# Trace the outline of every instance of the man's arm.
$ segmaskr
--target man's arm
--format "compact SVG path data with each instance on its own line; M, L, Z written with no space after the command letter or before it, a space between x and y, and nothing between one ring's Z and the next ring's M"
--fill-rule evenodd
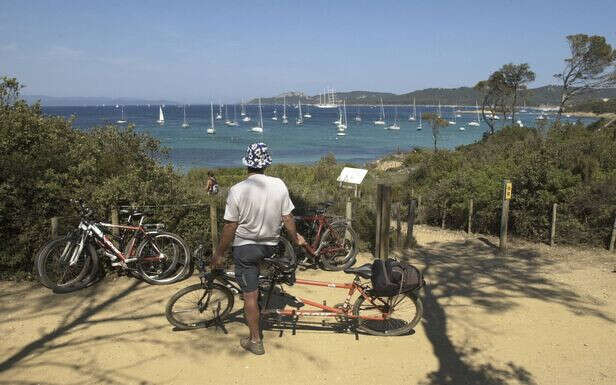
M218 246L213 256L212 261L212 267L215 268L222 267L225 252L229 247L234 238L236 230L238 226L238 222L231 222L227 221L223 227L221 238Z
M303 246L307 243L301 234L297 233L294 219L293 215L289 214L287 215L283 215L282 218L283 223L292 241L299 246Z

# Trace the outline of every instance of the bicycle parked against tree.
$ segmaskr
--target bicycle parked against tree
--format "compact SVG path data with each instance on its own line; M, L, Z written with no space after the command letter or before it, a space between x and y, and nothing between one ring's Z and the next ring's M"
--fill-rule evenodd
M111 268L137 276L151 284L169 284L179 281L190 273L192 265L188 246L179 236L161 230L161 225L144 225L144 213L124 211L129 214L129 221L136 217L140 218L138 225L116 225L92 220L93 212L82 203L75 201L80 217L79 227L67 235L51 241L37 255L35 263L39 279L43 285L57 292L66 292L84 288L96 279L100 270L97 247L102 251ZM110 233L113 228L119 229L120 235L116 237Z
M389 297L380 297L373 292L371 284L361 279L369 280L371 276L371 263L355 268L348 268L343 272L355 276L351 283L339 283L299 279L295 278L295 257L289 242L284 238L280 247L291 258L279 258L280 253L264 260L269 266L269 273L259 277L261 317L280 321L284 317L290 318L295 325L300 317L332 317L341 323L348 323L353 328L372 335L385 336L396 336L409 333L421 319L423 312L423 306L419 294L419 289ZM183 288L172 296L166 305L166 316L169 322L176 327L183 330L219 325L230 316L234 303L234 294L242 292L232 272L218 271L208 272L206 258L195 261L200 273L200 283ZM274 288L279 287L282 293L282 284L316 286L347 290L347 295L341 303L331 307L321 302L299 297L293 297L293 309L283 308L270 308L270 302ZM319 310L301 310L306 304ZM351 300L355 294L359 294L352 305Z
M307 255L300 259L300 263L304 266L312 266L316 265L328 270L340 271L348 268L354 264L358 249L358 238L349 221L343 218L326 215L326 211L334 202L322 202L315 208L304 215L294 216L299 232L306 238L307 244L302 248Z

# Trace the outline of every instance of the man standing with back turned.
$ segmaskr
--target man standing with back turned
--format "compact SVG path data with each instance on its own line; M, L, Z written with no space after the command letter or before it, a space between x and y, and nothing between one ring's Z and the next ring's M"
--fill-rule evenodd
M301 246L305 244L304 238L296 232L295 222L291 213L294 208L286 186L282 180L264 175L264 171L271 163L271 157L267 146L263 143L254 143L247 147L246 154L242 161L247 168L248 174L245 180L231 187L228 195L224 217L225 222L220 242L212 260L213 268L221 266L225 250L232 244L232 251L237 281L242 289L244 300L244 313L250 333L249 337L240 339L240 344L244 349L259 355L265 353L259 330L258 285L259 265L263 258L272 256L276 250L282 223L284 225L293 242Z

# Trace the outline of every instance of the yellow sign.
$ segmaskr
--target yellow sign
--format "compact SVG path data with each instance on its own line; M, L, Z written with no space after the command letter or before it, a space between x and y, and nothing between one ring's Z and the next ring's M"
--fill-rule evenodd
M506 183L505 195L505 199L510 200L512 196L512 183L508 182L509 183Z

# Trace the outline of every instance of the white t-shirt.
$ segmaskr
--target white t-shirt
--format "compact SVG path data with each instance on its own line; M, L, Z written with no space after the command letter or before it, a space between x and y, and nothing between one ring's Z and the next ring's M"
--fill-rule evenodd
M228 221L239 223L232 246L239 246L249 244L277 245L282 223L282 216L290 214L295 207L290 199L287 187L281 179L260 174L254 174L229 189L224 218Z

